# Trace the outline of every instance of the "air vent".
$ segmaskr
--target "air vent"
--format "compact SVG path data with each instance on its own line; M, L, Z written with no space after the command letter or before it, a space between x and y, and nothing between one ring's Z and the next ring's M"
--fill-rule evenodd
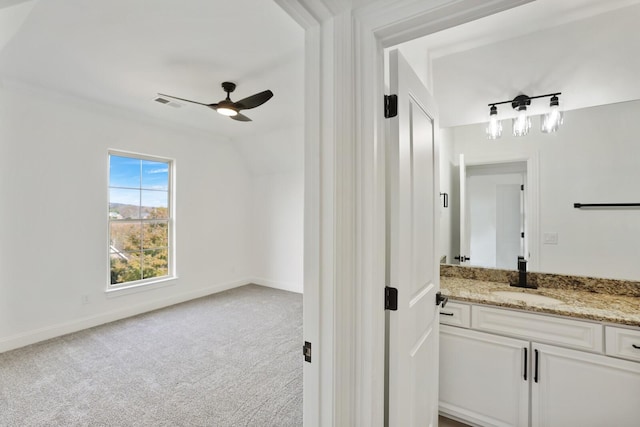
M170 106L175 108L179 108L183 105L180 103L166 99L161 97L158 97L153 100L155 101L162 104Z

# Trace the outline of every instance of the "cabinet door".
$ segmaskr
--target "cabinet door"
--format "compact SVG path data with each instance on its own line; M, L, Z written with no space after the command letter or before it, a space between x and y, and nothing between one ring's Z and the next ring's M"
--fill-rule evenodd
M640 363L618 360L609 357L534 343L532 347L533 351L532 368L532 426L556 427L577 426L585 427L596 426L636 427L640 425Z
M528 426L528 381L529 375L525 355L529 350L529 342L465 329L441 325L440 334L440 379L439 406L440 412L484 426Z

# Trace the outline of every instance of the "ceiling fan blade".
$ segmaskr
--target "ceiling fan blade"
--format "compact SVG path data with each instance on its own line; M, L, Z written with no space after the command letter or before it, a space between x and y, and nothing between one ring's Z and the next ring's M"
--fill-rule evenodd
M250 118L240 113L236 114L238 115L233 116L229 116L231 119L239 121L247 122L252 121Z
M273 97L273 92L270 90L266 90L243 99L238 101L234 103L235 107L239 110L246 109L251 109L259 106L263 104Z
M202 103L195 101L190 100L169 95L165 94L158 93L158 95L183 101L196 104L214 108L217 104L210 104Z

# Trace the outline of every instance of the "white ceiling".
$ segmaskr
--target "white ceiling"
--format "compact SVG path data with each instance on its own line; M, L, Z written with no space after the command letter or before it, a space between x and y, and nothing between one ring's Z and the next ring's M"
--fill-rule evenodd
M274 1L238 0L101 0L52 0L38 1L0 0L0 78L6 81L15 81L108 105L130 112L232 139L241 139L302 125L304 100L304 32ZM245 112L254 122L238 122L222 116L205 107L184 103L179 109L153 102L157 91L206 103L218 102L226 96L219 84L224 81L234 81L239 85L231 97L237 100L267 89L274 91L274 97L261 107ZM1 26L5 22L11 22L12 26Z
M522 6L407 43L401 49L435 95L440 111L440 123L444 127L483 122L488 118L488 103L509 100L522 93L532 96L562 91L561 108L568 110L626 101L640 98L640 57L635 52L640 51L640 33L637 29L637 22L640 17L640 0L537 0ZM530 113L537 114L548 108L548 99L532 102ZM499 115L505 117L514 115L511 106L499 106Z
M0 80L19 82L114 107L120 110L235 140L253 171L269 173L301 162L304 97L304 31L272 0L63 0L0 0ZM561 106L570 109L640 98L640 35L636 23L640 17L640 0L536 0L531 3L408 43L402 47L435 94L443 127L486 121L488 103L511 99L523 91L530 96L562 90ZM248 123L236 122L198 105L185 104L177 109L153 101L158 91L206 103L218 101L225 96L219 84L227 79L239 84L231 99L237 100L269 88L276 96L261 107L245 112L255 121Z
M638 0L535 0L524 5L436 33L411 42L417 44L424 50L428 51L432 59L460 52L514 38L562 25L639 3Z

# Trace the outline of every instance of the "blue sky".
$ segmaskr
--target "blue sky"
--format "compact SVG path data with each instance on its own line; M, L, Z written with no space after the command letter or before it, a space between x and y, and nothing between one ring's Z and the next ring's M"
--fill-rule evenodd
M110 203L120 203L153 207L168 207L169 163L151 161L119 156L110 155Z

